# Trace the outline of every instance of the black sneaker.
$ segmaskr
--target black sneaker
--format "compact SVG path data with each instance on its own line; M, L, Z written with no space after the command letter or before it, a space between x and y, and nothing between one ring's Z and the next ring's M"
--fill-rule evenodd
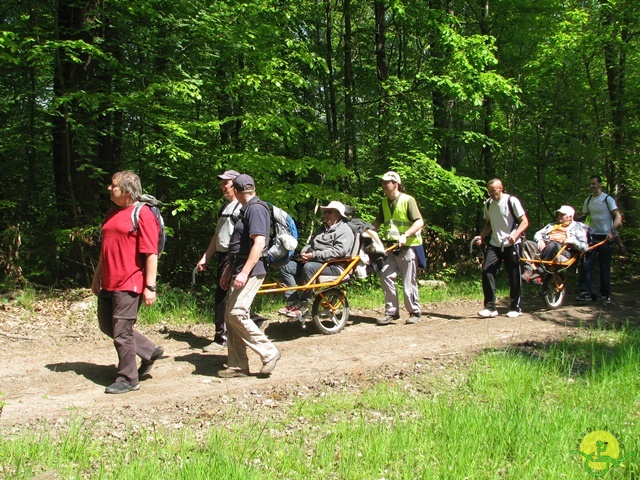
M132 391L136 391L140 389L140 384L133 385L128 382L116 382L111 385L105 388L105 393L110 394L118 394L127 393Z
M602 299L603 304L608 305L612 304L610 296L603 296Z
M589 302L593 301L593 296L591 293L587 292L581 292L576 298L576 300L583 302Z
M148 361L142 360L141 365L138 371L139 378L143 377L149 374L155 361L162 357L164 353L164 349L160 346L156 346L150 358Z

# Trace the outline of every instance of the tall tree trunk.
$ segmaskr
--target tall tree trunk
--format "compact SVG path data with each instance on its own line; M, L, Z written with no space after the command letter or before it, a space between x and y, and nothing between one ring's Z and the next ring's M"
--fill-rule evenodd
M332 158L337 158L339 154L339 144L340 142L338 124L338 114L336 90L335 79L335 71L333 63L333 40L332 35L333 29L332 0L325 0L326 10L326 46L327 78L327 88L325 92L328 96L326 111L327 125L332 153Z
M109 70L100 69L97 60L83 51L74 51L73 44L61 46L56 52L54 70L54 95L59 106L52 119L53 151L53 160L56 201L59 214L58 228L63 230L91 225L104 209L104 196L105 180L96 175L96 169L112 169L119 145L114 139L115 116L106 113L110 105L100 104L96 98L109 97L112 87L112 75ZM104 10L100 0L58 0L56 14L56 35L60 43L82 41L89 45L95 45L94 38L105 39L104 19L99 17ZM71 249L61 261L60 267L64 276L86 284L90 283L92 254L87 252L82 234L70 237ZM69 49L82 61L77 61L68 54Z
M387 27L385 13L385 6L383 0L374 0L375 22L375 46L376 56L379 99L378 104L378 130L377 165L386 165L388 162L389 138L389 127L388 98L386 91L385 84L389 77L389 71L386 47L386 33Z
M355 169L357 152L356 148L356 137L355 112L353 102L353 97L354 81L352 51L353 39L351 20L351 0L343 0L344 34L344 76L345 98L345 127L344 150L344 163L347 168Z
M450 170L453 165L453 153L451 141L453 130L453 112L454 100L445 92L436 86L432 92L434 136L438 147L437 159L437 163L445 169ZM448 49L444 44L437 31L435 31L430 39L432 55L434 59L434 71L435 75L440 76L445 74L448 61L449 53ZM447 13L450 7L448 0L430 0L430 5L432 9Z
M612 194L617 194L620 207L626 211L635 210L637 202L632 196L627 185L627 156L630 151L627 132L628 117L626 83L627 64L626 50L630 41L628 10L632 7L625 2L613 4L605 0L602 4L606 6L603 23L610 35L604 44L604 57L607 81L607 86L611 115L613 151L612 158L608 159L606 166L606 175ZM625 223L629 226L636 227L640 224L636 215L626 217Z
M487 96L483 100L483 134L485 138L480 154L481 164L486 178L493 178L495 175L495 169L491 147L491 142L489 141L492 137L491 125L493 120L493 99ZM490 36L489 13L489 0L479 0L481 9L480 20L480 32L482 36Z

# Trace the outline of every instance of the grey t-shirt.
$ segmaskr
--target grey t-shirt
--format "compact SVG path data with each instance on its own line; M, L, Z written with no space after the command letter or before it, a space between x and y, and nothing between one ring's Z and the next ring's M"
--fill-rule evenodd
M218 221L216 229L216 252L227 252L229 248L229 244L238 218L241 206L237 199L236 199L231 202L228 202L222 209L218 217Z
M590 214L590 226L593 234L600 235L606 235L613 229L613 223L612 212L618 209L617 205L614 198L602 191L598 197L589 196L585 201L583 207L583 214Z

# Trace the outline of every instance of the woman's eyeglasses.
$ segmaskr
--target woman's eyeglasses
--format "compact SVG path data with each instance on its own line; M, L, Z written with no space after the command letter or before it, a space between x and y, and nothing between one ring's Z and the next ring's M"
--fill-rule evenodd
M323 213L326 214L334 214L332 213L336 212L336 210L330 209L325 209Z

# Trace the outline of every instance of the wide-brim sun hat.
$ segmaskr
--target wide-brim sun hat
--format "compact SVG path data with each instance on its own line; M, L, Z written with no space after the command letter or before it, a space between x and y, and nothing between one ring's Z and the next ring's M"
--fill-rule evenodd
M326 206L320 206L321 210L325 210L332 209L338 211L343 218L347 218L345 213L346 209L345 205L340 202L336 201L332 201Z

